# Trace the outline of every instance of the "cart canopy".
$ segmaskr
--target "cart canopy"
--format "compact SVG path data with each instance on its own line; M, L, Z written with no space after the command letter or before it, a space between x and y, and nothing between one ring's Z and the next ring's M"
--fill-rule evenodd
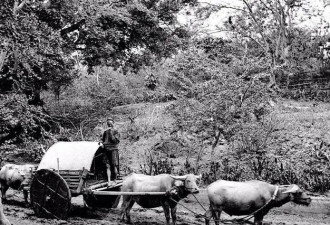
M98 142L78 141L80 142L58 142L51 146L45 154L42 159L38 167L38 170L42 169L59 170L81 170L84 168L90 171L92 163L96 153L99 148Z

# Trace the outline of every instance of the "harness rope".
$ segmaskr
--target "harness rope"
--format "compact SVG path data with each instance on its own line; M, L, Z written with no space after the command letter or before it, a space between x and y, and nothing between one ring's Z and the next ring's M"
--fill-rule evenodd
M203 211L207 211L204 207L199 201L195 195L193 194L192 194L201 207L205 210Z
M169 199L177 204L181 205L183 207L194 214L202 217L206 217L204 215L200 214L197 213L188 208L179 202L170 197Z

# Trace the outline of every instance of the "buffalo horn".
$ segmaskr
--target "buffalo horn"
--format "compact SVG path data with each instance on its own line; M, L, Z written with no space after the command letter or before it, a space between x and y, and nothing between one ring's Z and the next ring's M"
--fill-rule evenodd
M170 177L176 180L186 180L187 178L187 176L176 176L170 175Z
M297 185L293 185L291 186L290 186L288 190L287 190L282 193L293 193L297 191L298 189L299 191L299 187Z

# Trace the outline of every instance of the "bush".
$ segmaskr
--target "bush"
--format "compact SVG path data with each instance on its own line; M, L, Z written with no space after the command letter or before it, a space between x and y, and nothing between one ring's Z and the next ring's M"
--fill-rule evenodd
M142 165L140 163L140 172L144 174L151 175L156 175L165 173L168 174L172 174L174 171L174 166L172 161L167 157L160 157L162 156L158 153L154 151L149 151L149 154L146 154L145 159L146 159L146 163Z
M35 140L39 139L44 136L47 136L47 132L52 128L50 122L51 120L49 116L42 107L38 106L29 105L26 97L22 95L14 94L8 94L6 95L0 95L0 128L1 132L0 137L0 145L5 143L10 144L20 144L28 140Z

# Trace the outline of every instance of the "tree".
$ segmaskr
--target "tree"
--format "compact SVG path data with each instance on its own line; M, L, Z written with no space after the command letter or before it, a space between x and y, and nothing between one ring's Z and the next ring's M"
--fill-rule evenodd
M278 128L278 124L271 115L271 107L269 103L272 98L276 97L269 89L266 83L262 81L264 70L264 61L259 59L255 52L246 52L240 43L222 40L224 39L206 37L177 57L170 66L169 85L179 98L170 109L172 114L175 119L178 130L193 136L195 141L192 146L199 146L201 150L210 147L212 153L207 156L211 162L205 165L203 172L207 173L208 180L204 182L211 182L217 179L237 180L258 179L270 180L278 178L272 176L271 169L275 163L274 158L278 157L278 153L270 147L274 140L275 132ZM216 148L220 143L226 144L226 150L220 150L214 155Z
M55 88L55 93L59 92L61 86L69 84L77 75L74 71L74 62L70 55L76 51L80 51L83 56L82 60L88 67L91 73L95 66L103 65L121 68L125 71L130 70L136 71L143 65L149 65L162 58L172 56L184 43L189 36L186 30L176 23L176 15L186 4L195 4L197 1L171 1L167 0L147 1L96 1L92 0L76 1L61 0L49 1L29 1L7 0L1 6L1 48L1 91L5 92L18 89L23 92L30 98L32 104L40 104L40 91L49 88L50 84Z
M242 129L252 123L262 125L264 116L268 114L267 106L270 94L266 86L256 78L245 80L246 73L253 73L249 68L254 66L248 65L244 70L243 74L235 73L237 67L241 66L237 63L244 54L235 48L232 43L224 43L219 47L219 40L210 41L210 39L205 39L207 45L201 44L200 47L192 47L186 52L178 57L171 67L170 76L170 86L175 89L181 98L174 106L172 112L177 122L178 127L189 133L194 133L201 142L207 143L211 143L213 149L216 147L221 137L225 138L228 142L232 142ZM215 44L213 49L211 43Z
M18 5L18 1L6 0L0 7L1 20L0 25L2 27L0 34L1 51L3 56L0 71L0 93L11 93L9 92L23 93L27 96L30 104L37 105L43 104L40 95L41 91L49 88L50 83L58 85L68 85L77 74L74 70L73 60L69 58L69 55L64 53L62 49L64 42L60 35L46 23L40 20L37 14L39 10L43 10L43 4L33 1L22 1Z
M167 57L171 57L180 47L184 45L190 34L176 22L176 15L181 9L189 4L196 5L196 0L175 1L165 0L148 0L126 1L122 0L116 1L105 1L85 0L83 1L74 1L77 11L78 18L69 26L61 31L62 37L66 36L70 31L75 30L79 31L78 36L72 45L74 49L82 52L83 56L83 63L87 65L91 73L95 66L110 66L116 69L120 68L125 72L131 70L135 72L139 70L142 65L150 65L154 62ZM53 5L52 1L49 7Z
M11 131L17 132L18 137L30 127L36 128L35 124L49 115L40 106L44 104L41 98L41 91L50 89L58 97L62 89L71 84L78 75L72 53L82 55L81 62L88 66L89 72L93 72L94 66L110 66L116 69L120 68L125 72L131 70L135 72L143 65L149 65L158 60L171 56L184 45L190 34L176 23L176 15L181 9L189 4L196 4L195 0L172 1L168 0L138 0L134 1L118 0L107 1L85 0L81 1L75 0L71 1L67 0L32 1L24 0L4 0L0 6L0 91L1 97L0 102L3 107L0 113L6 118L1 125L6 132L1 141L5 141L15 136ZM15 108L27 109L29 117L28 121L34 121L25 125L17 116L21 114L15 112ZM10 105L10 99L18 99L22 102L27 99L28 105L22 103L17 106ZM25 129L20 129L21 123ZM37 138L41 135L32 135ZM22 138L17 141L22 143ZM16 126L12 126L14 120ZM15 122L17 117L19 123Z
M316 15L320 12L311 12L313 11L305 8L309 6L302 0L292 0L288 1L282 0L263 0L253 1L243 0L239 6L235 7L221 3L207 5L203 8L202 12L206 11L217 12L225 8L230 8L238 12L234 15L229 15L225 28L220 26L218 27L219 31L226 30L228 35L232 34L236 39L246 43L246 48L255 45L254 50L260 47L260 57L268 58L268 73L270 76L270 85L276 84L276 77L279 70L286 72L286 76L296 70L296 64L295 59L292 53L297 53L296 47L294 42L296 38L301 39L302 29L298 32L296 25L301 22L296 18L301 18L300 14L311 14ZM300 53L306 55L310 49ZM304 32L309 33L306 29Z

